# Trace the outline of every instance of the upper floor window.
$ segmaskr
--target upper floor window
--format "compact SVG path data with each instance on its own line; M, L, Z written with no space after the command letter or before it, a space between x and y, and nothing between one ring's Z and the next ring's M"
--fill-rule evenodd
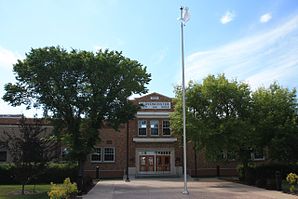
M170 128L170 124L169 120L164 120L163 123L163 135L167 136L171 135Z
M139 120L138 123L138 132L139 136L146 136L147 134L146 130L147 128L147 124L146 120Z
M158 136L158 120L151 120L150 123L151 135L154 136Z

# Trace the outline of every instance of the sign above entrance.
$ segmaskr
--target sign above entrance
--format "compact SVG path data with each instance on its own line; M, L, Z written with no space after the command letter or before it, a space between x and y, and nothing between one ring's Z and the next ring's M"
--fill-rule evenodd
M141 109L171 109L171 102L139 102L140 106L141 104Z

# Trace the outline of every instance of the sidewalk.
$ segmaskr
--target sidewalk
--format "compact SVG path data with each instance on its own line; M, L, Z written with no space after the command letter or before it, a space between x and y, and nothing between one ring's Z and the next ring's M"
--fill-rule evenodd
M106 180L98 182L94 188L89 193L82 198L87 199L187 199L198 199L238 199L298 199L297 196L286 194L276 191L272 191L244 185L236 183L224 181L214 178L201 179L198 181L192 181L188 182L189 195L183 195L182 193L184 185L183 179L175 178L169 179L135 179L130 182L126 182L121 180Z

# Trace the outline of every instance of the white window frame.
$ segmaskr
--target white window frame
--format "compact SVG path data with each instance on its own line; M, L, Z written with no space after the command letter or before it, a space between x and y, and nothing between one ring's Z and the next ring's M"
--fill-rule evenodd
M159 136L159 120L150 120L150 135L155 137L158 136ZM152 129L157 129L157 134L154 134L153 136L152 131ZM152 125L154 125L154 127L156 123L154 124L151 123L155 122L157 122L157 128L152 128Z
M255 155L256 151L252 152L251 155L251 159L254 161L261 161L265 160L265 154L263 149L262 148L263 157L261 158L255 158Z
M92 153L90 157L90 161L93 162L102 162L103 158L102 154L103 154L102 150L103 151L101 147L96 147L95 150L100 149L100 153L96 152ZM100 160L92 160L92 156L95 155L100 155Z
M115 156L116 150L115 152L115 147L103 147L102 153L103 157L102 155L103 159L102 157L103 161L103 162L107 163L111 163L115 162ZM107 149L112 149L113 151L113 155L112 153L113 157L113 158L112 162L111 160L105 160L106 151L105 150Z
M165 136L171 136L170 121L168 120L163 120L162 123L162 135ZM164 128L164 123L165 121L169 123L169 127L168 128ZM164 134L164 129L169 129L170 133L170 134Z
M138 136L142 136L143 137L147 136L147 120L141 120L143 119L139 120L138 121ZM145 125L141 123L144 122L145 122L146 127L145 130L145 135L140 135L140 129L145 129L140 127L142 127L142 125Z

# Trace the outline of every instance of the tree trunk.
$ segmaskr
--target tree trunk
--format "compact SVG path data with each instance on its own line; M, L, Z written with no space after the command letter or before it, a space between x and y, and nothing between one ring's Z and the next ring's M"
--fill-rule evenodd
M79 165L78 175L77 184L79 192L79 193L83 194L81 193L84 192L84 165L85 161L83 160L78 160L78 167Z
M25 194L24 190L25 186L25 183L22 183L22 190L21 194L24 195Z
M195 173L196 178L197 176L197 152L195 147L193 148L194 150L194 159Z

